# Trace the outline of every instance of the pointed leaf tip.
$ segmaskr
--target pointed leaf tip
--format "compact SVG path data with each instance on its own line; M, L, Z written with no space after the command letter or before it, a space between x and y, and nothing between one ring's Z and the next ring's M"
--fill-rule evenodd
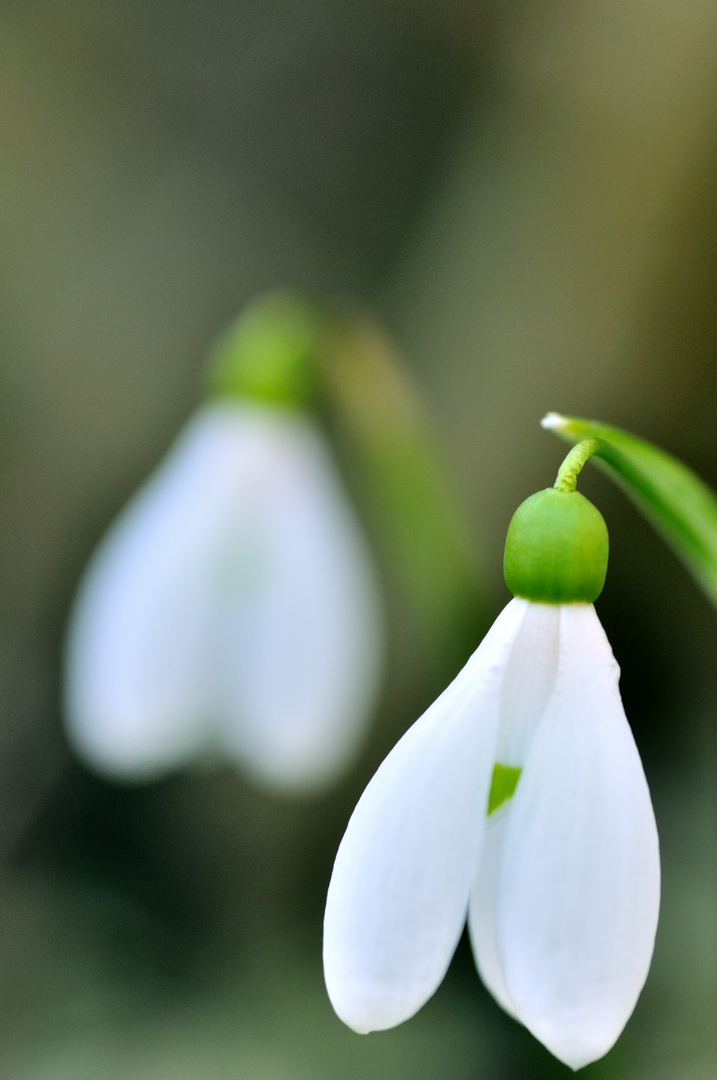
M548 412L542 419L540 422L542 427L547 430L555 430L566 426L567 418L556 412Z

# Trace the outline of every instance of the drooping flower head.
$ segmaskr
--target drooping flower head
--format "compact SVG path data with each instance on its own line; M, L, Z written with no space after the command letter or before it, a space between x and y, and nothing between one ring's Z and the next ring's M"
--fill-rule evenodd
M313 788L335 778L353 757L370 715L380 670L382 610L372 562L323 435L304 408L310 393L305 328L299 319L273 321L261 307L243 318L220 348L212 368L211 399L194 414L161 465L110 528L83 577L71 617L67 651L65 709L70 740L89 764L117 778L154 778L197 757L210 755L235 761L266 784L284 788Z
M576 1069L602 1056L613 1045L631 1014L648 973L657 925L660 884L658 840L648 788L618 690L619 671L593 606L605 579L608 549L607 529L600 513L575 490L575 476L595 445L581 444L568 455L554 488L535 494L518 508L509 528L504 564L506 581L514 596L456 679L396 745L369 784L355 810L337 854L327 900L324 929L324 967L328 992L337 1014L358 1033L387 1028L411 1017L440 985L467 918L479 974L497 1001L563 1061Z

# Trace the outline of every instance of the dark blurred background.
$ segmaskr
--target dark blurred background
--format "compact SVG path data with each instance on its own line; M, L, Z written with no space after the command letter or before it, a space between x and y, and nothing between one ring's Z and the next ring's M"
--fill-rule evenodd
M144 788L106 783L75 763L62 734L59 699L64 622L81 570L106 526L161 455L199 399L202 361L211 342L248 300L269 287L298 287L364 304L393 334L424 399L459 501L479 544L487 615L507 601L500 561L507 522L519 501L552 481L564 451L537 423L549 408L617 423L665 446L717 488L717 7L708 0L513 3L496 0L236 0L54 0L0 5L0 856L0 1073L11 1080L341 1080L408 1077L459 1080L568 1076L483 992L464 941L445 984L418 1017L392 1032L360 1038L341 1026L325 998L319 958L323 900L336 846L361 788L395 739L442 688L418 658L408 606L393 598L387 685L371 741L344 785L313 801L270 798L232 770L192 771ZM598 608L623 671L622 690L652 788L663 850L664 898L654 966L637 1010L617 1048L584 1076L634 1080L713 1080L717 1068L717 613L620 493L589 465L580 486L602 509L611 532L611 568ZM390 599L395 591L389 564L377 550Z

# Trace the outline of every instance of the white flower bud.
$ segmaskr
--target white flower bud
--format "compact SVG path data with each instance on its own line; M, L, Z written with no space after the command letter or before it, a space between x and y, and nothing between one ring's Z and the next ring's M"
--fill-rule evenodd
M375 697L381 654L381 614L374 572L363 541L320 434L310 422L289 410L225 399L202 407L190 422L160 466L111 527L89 565L74 605L68 637L65 702L69 737L82 756L100 770L125 779L157 777L201 754L215 752L235 760L265 783L288 788L313 788L335 777L355 754Z

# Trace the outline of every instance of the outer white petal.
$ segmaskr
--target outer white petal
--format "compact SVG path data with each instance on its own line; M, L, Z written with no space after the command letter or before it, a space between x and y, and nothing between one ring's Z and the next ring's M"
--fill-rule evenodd
M208 729L213 710L213 665L216 601L213 573L234 509L260 450L262 423L252 409L218 403L201 410L187 426L160 467L125 509L97 550L85 574L72 613L68 637L65 704L69 737L79 751L96 767L121 776L141 778L159 774L185 759L208 740Z
M338 1016L359 1033L391 1027L413 1015L437 988L446 971L464 924L471 880L479 855L496 739L500 687L509 650L525 614L526 601L511 601L456 679L399 742L377 772L358 803L339 849L328 893L324 927L324 968L328 993Z
M649 969L658 917L660 882L658 840L647 784L618 692L618 669L592 605L575 604L561 607L561 650L556 689L536 733L509 813L496 906L497 947L507 990L520 1020L559 1058L576 1069L600 1057L613 1045L633 1010Z
M523 767L535 732L554 690L558 667L560 636L560 609L558 605L530 603L509 654L500 695L500 718L495 760L502 764ZM494 811L487 820L483 850L471 891L468 922L474 955L483 981L503 1008L515 1015L504 980L496 948L495 932L496 891L503 854L503 848L512 801Z
M239 506L224 552L221 603L222 722L220 736L224 748L265 781L284 787L313 787L334 777L351 758L367 724L377 689L382 641L382 615L373 566L320 434L302 418L277 415L267 436L264 456L251 490Z

